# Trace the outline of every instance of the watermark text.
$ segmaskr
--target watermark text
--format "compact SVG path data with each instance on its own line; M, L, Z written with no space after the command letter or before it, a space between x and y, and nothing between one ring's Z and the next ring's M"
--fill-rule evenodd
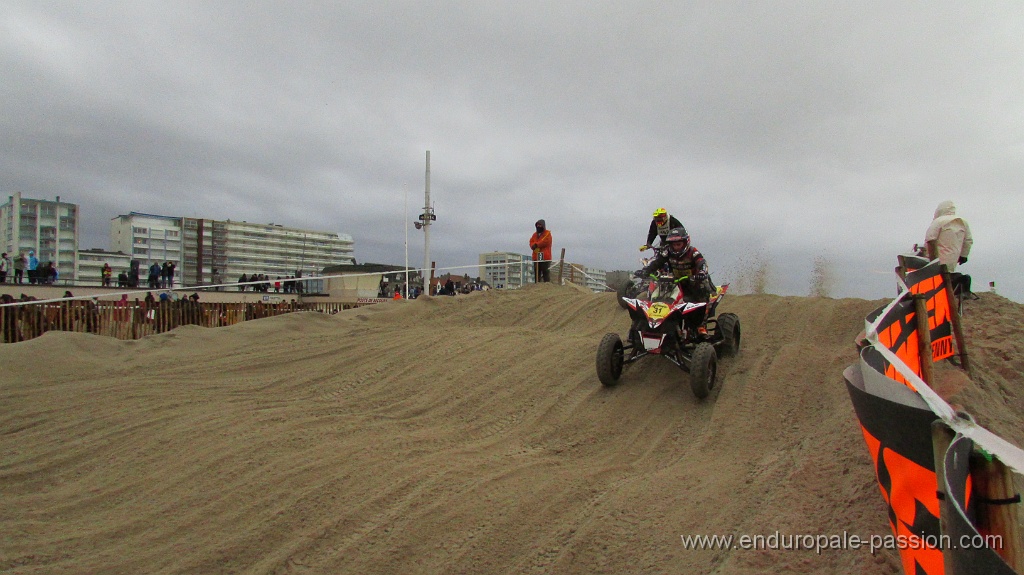
M974 549L987 548L1000 551L1003 547L1002 535L980 535L955 537L948 535L877 535L863 536L846 532L839 534L787 534L776 531L770 534L714 535L680 535L684 548L696 550L776 550L813 551L818 554L826 551L867 550L873 555L881 550L962 549Z

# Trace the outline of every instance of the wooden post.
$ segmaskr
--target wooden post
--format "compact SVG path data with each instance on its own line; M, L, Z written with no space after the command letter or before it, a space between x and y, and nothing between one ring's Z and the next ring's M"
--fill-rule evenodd
M941 420L935 420L931 425L933 449L933 458L937 483L937 492L940 498L939 505L940 535L947 535L949 531L948 526L950 509L953 509L949 499L949 495L945 490L944 466L946 453L955 435L953 431ZM945 565L951 565L951 557L954 550L943 545L942 551Z
M907 272L906 274L905 256L901 255L897 255L899 266L895 268L897 274L905 283Z
M993 550L1017 573L1024 572L1024 550L1022 546L1019 520L1020 496L1015 492L1012 472L996 458L975 452L971 457L971 476L976 506L976 527L981 535L992 535L1001 537L1001 546L997 545Z
M943 282L946 294L951 311L950 316L962 368L967 372L968 376L973 378L965 342L963 335L959 314L954 306L954 298L950 276L947 265L942 264L942 272Z
M139 316L141 309L138 298L135 298L135 304L131 309L131 315L130 319L131 323L130 327L131 331L131 340L136 340L140 338L140 331L139 326L140 320Z
M928 318L925 299L925 295L915 294L912 297L914 303L917 335L918 334L920 363L922 378L928 386L932 386L933 382L932 372L933 364L933 356Z
M565 253L565 248L562 248L560 253L558 273L558 284L563 286L563 264Z

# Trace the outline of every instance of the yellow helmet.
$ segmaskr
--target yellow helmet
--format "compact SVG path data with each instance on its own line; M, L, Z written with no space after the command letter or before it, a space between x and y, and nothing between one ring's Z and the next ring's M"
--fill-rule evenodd
M660 215L666 215L667 211L663 208L657 208L653 213L652 217L657 217Z

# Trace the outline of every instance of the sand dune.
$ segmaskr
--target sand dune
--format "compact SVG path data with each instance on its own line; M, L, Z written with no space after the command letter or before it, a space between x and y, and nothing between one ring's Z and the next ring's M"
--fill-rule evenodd
M723 361L721 386L704 402L693 398L683 371L655 357L628 368L618 388L602 388L593 367L596 345L605 331L625 332L629 321L612 296L542 284L521 290L381 304L328 316L304 312L217 329L189 328L128 342L81 334L55 333L0 349L0 571L11 573L739 573L895 573L899 562L894 552L685 549L680 535L889 534L886 514L840 373L856 358L852 342L867 313L883 302L762 295L727 297L719 309L740 315L744 341L740 355ZM1020 435L1021 306L987 294L967 310L980 375L957 398L1000 432Z

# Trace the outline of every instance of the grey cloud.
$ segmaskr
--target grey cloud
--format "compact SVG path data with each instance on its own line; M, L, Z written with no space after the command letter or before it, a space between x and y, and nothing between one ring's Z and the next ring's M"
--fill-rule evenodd
M104 244L110 217L129 210L263 221L352 233L359 260L398 263L404 258L404 195L413 216L422 205L424 150L432 150L432 187L439 218L431 240L440 265L472 264L481 250L523 250L534 219L544 217L572 260L610 269L633 268L652 208L662 205L681 215L701 246L724 271L757 248L779 264L778 290L803 294L812 258L824 252L843 268L841 292L862 297L890 292L894 251L918 241L938 200L958 198L979 237L975 274L1002 278L1024 298L1024 279L997 262L1024 255L1006 236L1019 219L1021 159L1024 11L1017 3L931 3L927 5L786 3L526 2L388 2L243 3L239 2L7 2L1 21L0 187L41 197L61 195L83 205L89 242ZM422 250L422 232L410 232L411 250Z

